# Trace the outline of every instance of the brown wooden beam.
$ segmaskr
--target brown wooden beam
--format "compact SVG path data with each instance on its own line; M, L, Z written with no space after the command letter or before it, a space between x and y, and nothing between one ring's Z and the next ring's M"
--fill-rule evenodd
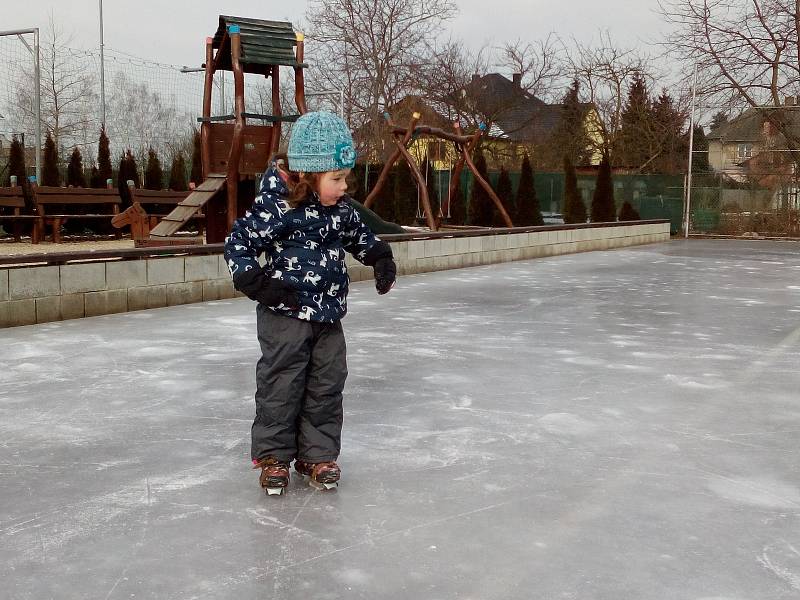
M280 90L279 67L277 64L272 67L271 81L272 87L272 93L273 115L278 116L282 115L282 109L280 97ZM273 123L271 128L270 155L277 153L279 147L282 127L282 122L279 120Z
M207 119L211 117L214 68L213 53L213 38L207 37L206 42L205 77L203 99L202 116ZM211 170L211 144L210 133L211 123L206 121L201 124L201 153L202 177L206 178L209 174Z
M239 165L243 147L243 136L245 124L243 115L245 111L244 90L244 75L240 61L241 53L241 38L237 28L229 33L231 48L231 59L234 81L235 101L234 105L235 121L226 177L227 183L227 230L232 229L237 213L237 205L239 174Z
M458 138L467 138L466 144L455 142L462 147L461 154L457 160L451 172L451 175L448 192L448 197L446 201L442 206L442 214L446 214L449 212L450 202L460 184L460 177L464 164L464 153L471 153L482 135L482 130L478 129L470 136L463 136L459 122L453 121L453 127Z
M294 67L295 79L295 99L298 111L301 115L307 113L307 108L305 96L304 75L304 69L301 67ZM304 33L296 33L296 62L302 64L304 59Z
M391 169L395 162L401 157L402 153L398 147L386 162L378 178L374 187L365 200L364 206L370 208L385 184ZM414 113L409 127L407 128L402 140L403 148L407 145L413 134L414 128L421 117L420 113ZM386 112L385 117L391 127L394 127L390 116Z
M513 228L514 226L510 217L502 204L502 202L491 187L489 183L481 176L465 148L462 153L466 163L472 172L476 180L485 190L497 207L507 227Z
M394 141L400 152L407 162L412 173L417 181L418 191L429 228L433 231L437 231L437 226L428 195L426 183L414 159L409 152L404 143L397 135Z
M454 142L456 143L465 144L471 140L473 136L465 135L458 135L450 133L438 128L422 125L421 125L414 128L413 135L428 135ZM406 134L408 129L401 126L395 126L391 129L393 133Z

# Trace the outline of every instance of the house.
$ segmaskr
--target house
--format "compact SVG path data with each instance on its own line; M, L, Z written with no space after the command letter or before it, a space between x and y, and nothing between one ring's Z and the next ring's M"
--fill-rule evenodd
M787 144L783 136L766 117L763 109L749 108L737 117L718 126L707 133L709 164L714 170L736 181L743 182L749 179L759 179L767 174L778 174L791 168L791 161L785 160ZM796 129L800 139L800 106L795 106L795 98L786 98L786 109L766 107L772 110L781 111L780 117L788 120L792 129Z
M563 111L562 103L548 104L523 88L520 74L513 74L511 80L495 72L483 76L474 75L469 83L446 102L436 102L412 94L387 109L396 124L406 125L414 111L422 115L420 123L452 131L452 122L457 120L466 131L472 131L478 122L487 123L488 129L483 148L490 169L498 169L502 164L517 166L526 152L535 158L538 145L545 145L557 127ZM446 169L457 157L450 144L437 140L423 138L413 141L410 147L411 152L420 162L426 155L434 169ZM594 147L598 148L591 157L590 164L600 164L601 129L599 116L592 104L584 103L584 125ZM372 134L372 124L368 123L357 130L357 137ZM382 149L387 148L387 140L383 140Z
M709 165L717 172L733 181L757 186L757 190L750 190L751 195L758 191L759 201L740 202L732 200L730 190L723 200L723 204L737 204L745 208L800 208L798 188L796 180L797 174L796 160L789 151L786 138L765 115L765 109L750 108L737 117L713 129L706 137L708 141ZM783 107L765 107L771 110L779 111L778 116L787 122L791 131L796 131L800 141L800 108L793 97L788 97Z
M472 81L462 91L462 102L474 113L481 116L489 125L489 162L493 157L497 163L507 159L513 164L517 163L526 152L535 157L537 152L543 149L555 131L563 114L564 105L560 103L549 104L524 89L521 84L522 74L513 74L511 80L498 73L491 73L483 76L473 75ZM590 158L590 164L599 164L602 157L599 149L602 145L600 118L594 106L589 103L582 103L584 126L593 146L597 149ZM557 162L560 166L560 155Z

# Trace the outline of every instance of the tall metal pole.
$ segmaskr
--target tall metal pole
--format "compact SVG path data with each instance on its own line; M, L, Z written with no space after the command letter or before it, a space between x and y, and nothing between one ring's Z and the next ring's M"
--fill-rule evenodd
M106 121L105 83L104 70L104 34L103 11L103 0L99 0L100 33L100 71L101 105L101 126L105 131Z
M20 40L32 55L34 64L34 83L35 87L34 91L35 135L35 149L36 177L37 183L41 181L41 171L42 167L41 162L42 143L41 126L42 122L41 113L41 83L40 60L40 43L39 28L33 28L31 29L25 29L4 31L0 31L0 37L14 35L18 36ZM34 38L34 48L30 46L23 36L27 34L33 34ZM24 146L24 132L23 134L23 148Z
M36 149L35 157L36 169L36 180L37 184L41 184L41 176L42 166L41 155L42 151L41 106L41 84L40 61L40 43L39 28L34 28L34 68L35 90L34 98L36 117L35 127Z
M698 70L697 63L695 63L694 70L692 92L690 115L689 134L688 168L687 172L686 189L686 201L685 206L686 210L685 217L685 238L688 239L689 235L691 204L692 171L693 153L694 121L696 91L697 83L697 76Z

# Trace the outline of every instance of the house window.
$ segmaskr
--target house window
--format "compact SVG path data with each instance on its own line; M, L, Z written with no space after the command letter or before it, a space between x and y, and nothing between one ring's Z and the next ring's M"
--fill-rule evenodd
M752 156L753 145L749 143L740 143L737 147L737 158L741 161L746 160L751 158Z

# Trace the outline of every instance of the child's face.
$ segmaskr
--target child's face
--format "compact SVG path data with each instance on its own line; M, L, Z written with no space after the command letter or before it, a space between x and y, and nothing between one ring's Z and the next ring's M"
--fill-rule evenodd
M350 169L343 169L343 170L324 172L319 179L319 192L320 202L325 206L330 206L335 205L338 201L346 192L348 187L346 179L350 172Z

